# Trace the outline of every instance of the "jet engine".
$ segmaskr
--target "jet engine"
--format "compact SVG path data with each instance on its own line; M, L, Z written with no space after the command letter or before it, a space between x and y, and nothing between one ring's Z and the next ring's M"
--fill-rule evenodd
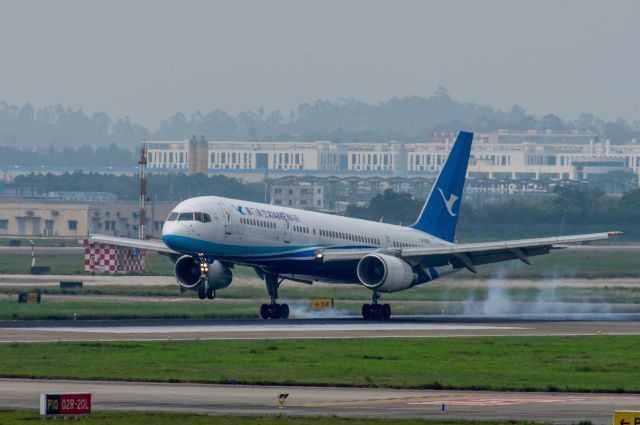
M357 275L362 284L366 287L377 292L393 292L407 289L417 283L417 275L408 263L399 258L389 255L377 253L373 253L362 258L357 265Z
M180 286L186 289L196 289L199 285L202 272L201 264L192 256L186 255L181 257L176 261L174 269L176 278ZM230 285L232 280L232 273L229 268L218 260L214 260L212 263L208 264L208 270L205 268L209 287L215 290L224 288Z

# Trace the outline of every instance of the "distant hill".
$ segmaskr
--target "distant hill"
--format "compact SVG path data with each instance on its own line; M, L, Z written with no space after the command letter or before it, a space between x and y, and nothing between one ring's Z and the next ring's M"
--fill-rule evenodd
M621 119L614 122L606 122L588 113L582 114L576 121L566 121L552 114L539 117L527 113L523 107L515 105L506 113L491 106L459 101L451 98L445 88L440 87L432 96L395 97L377 104L369 104L353 99L341 99L334 102L323 100L301 104L285 118L280 111L246 111L233 116L221 109L206 113L196 112L188 116L180 111L162 122L157 130L151 130L137 124L128 117L114 119L103 113L88 114L58 105L35 110L29 103L19 107L0 101L0 146L24 147L106 146L113 144L132 150L140 141L155 139L186 139L193 135L202 135L209 139L232 140L312 140L323 139L337 141L385 141L389 140L410 141L426 140L430 132L454 132L462 128L480 132L489 132L501 129L520 131L529 129L563 131L578 129L601 132L614 143L625 143L634 138L640 138L640 120L629 123Z

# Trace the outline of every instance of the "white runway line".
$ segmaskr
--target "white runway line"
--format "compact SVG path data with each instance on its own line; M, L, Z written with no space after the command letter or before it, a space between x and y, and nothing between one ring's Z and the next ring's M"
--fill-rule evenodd
M307 332L316 333L342 331L455 331L482 330L522 330L529 329L524 327L506 326L442 324L423 324L380 323L376 324L329 324L275 325L271 324L259 325L207 325L185 326L154 326L144 327L140 326L112 327L44 327L12 328L13 330L26 332L33 331L60 332L96 333L129 334L156 334L179 333L241 333L264 332Z

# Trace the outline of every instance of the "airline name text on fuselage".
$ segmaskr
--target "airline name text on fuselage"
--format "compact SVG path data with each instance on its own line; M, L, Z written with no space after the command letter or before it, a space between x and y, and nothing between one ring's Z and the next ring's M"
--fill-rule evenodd
M254 216L267 218L278 219L286 221L291 221L300 222L301 220L297 215L289 213L273 211L264 209L255 208L240 206L234 206L238 213L244 216Z

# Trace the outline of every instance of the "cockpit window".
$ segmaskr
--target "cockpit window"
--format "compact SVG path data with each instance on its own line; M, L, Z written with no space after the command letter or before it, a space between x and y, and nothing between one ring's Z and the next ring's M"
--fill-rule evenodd
M204 223L208 223L212 221L210 215L206 213L198 212L189 212L185 213L180 213L178 216L178 213L171 213L167 221L175 221L176 219L180 221L198 221Z

